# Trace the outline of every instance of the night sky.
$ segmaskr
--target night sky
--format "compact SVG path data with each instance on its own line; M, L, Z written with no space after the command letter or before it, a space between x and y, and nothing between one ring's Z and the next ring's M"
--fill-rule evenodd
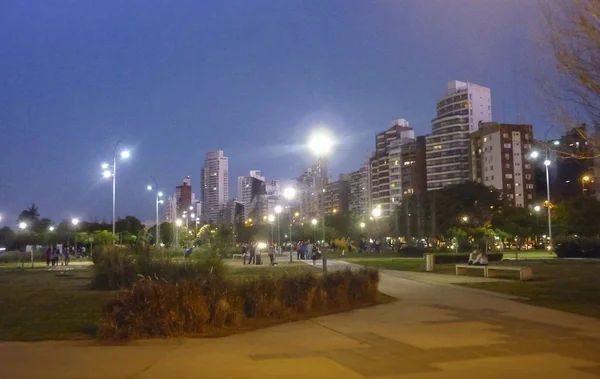
M144 190L153 175L169 194L184 176L191 175L194 192L199 196L200 172L207 150L222 149L229 158L230 198L237 194L237 176L258 168L270 179L288 179L297 175L315 159L302 147L313 124L327 124L340 140L329 166L333 176L357 168L374 148L374 134L388 127L393 118L407 118L418 134L429 133L437 98L444 94L448 80L466 80L492 88L493 116L496 121L533 123L538 135L548 127L535 78L541 69L540 18L536 0L225 0L221 1L81 0L4 0L0 2L0 205L1 223L13 227L19 211L36 202L42 215L58 220L75 216L90 220L111 220L111 184L101 177L100 163L111 159L114 143L124 137L123 146L132 148L132 159L121 165L117 178L117 216L132 214L145 221L153 218L153 197Z

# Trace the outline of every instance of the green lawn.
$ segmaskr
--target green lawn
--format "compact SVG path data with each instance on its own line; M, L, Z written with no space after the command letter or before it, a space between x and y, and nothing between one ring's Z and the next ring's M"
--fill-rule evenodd
M99 317L102 304L113 293L105 291L93 291L88 288L91 276L91 270L85 268L69 271L48 271L44 269L32 269L20 270L1 268L0 273L0 340L22 340L67 339L86 338L95 333L95 324Z
M80 262L69 266L70 270L63 270L64 266L59 266L49 271L44 264L37 264L33 269L26 265L23 271L19 263L0 264L0 340L34 341L39 340L92 338L95 334L95 326L99 319L102 306L108 298L115 295L115 291L98 291L89 289L92 273L90 262ZM262 274L271 274L321 272L318 268L300 262L282 263L277 266L230 266L227 274L234 278L256 277Z
M537 261L505 261L497 264L519 266L529 266L533 268L534 280L526 282L515 280L504 282L481 283L465 284L465 286L525 297L529 299L527 303L589 316L600 318L600 261L568 260L560 259Z

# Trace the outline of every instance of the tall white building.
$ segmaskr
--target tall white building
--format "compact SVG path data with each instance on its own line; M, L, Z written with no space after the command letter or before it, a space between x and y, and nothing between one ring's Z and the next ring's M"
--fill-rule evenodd
M237 197L237 201L241 202L244 206L244 219L249 219L251 213L255 212L259 206L257 198L252 199L252 183L253 179L257 179L264 182L265 178L259 170L251 170L247 176L239 176L238 179Z
M372 207L380 207L382 211L382 216L388 216L393 212L395 204L399 202L402 196L401 183L401 145L415 139L414 129L410 127L408 122L404 119L397 119L392 121L392 127L376 135L376 153L370 158L371 172L371 199Z
M491 92L489 88L466 82L452 81L448 84L447 94L437 102L436 108L437 112L436 118L432 119L432 133L426 137L427 184L427 190L435 190L451 184L457 184L469 180L469 148L470 134L478 130L480 123L492 122Z
M229 195L228 182L228 159L222 150L217 150L207 153L202 174L202 218L204 222L215 223L219 221L220 212L222 207L228 199Z

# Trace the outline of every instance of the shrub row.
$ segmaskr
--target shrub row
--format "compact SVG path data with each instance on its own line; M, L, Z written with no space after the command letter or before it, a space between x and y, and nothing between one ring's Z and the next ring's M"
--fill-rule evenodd
M467 263L469 258L469 253L460 253L456 254L448 253L437 253L434 255L436 264L452 264ZM490 262L501 261L503 257L503 254L494 252L495 253L487 253L489 263Z
M225 269L225 265L220 255L214 251L206 251L202 254L198 253L184 260L182 252L176 259L172 254L163 256L161 251L153 251L148 248L139 248L125 249L117 247L107 247L94 254L94 277L92 283L93 289L112 290L130 286L141 277L159 278L171 282L177 282L185 279L204 278L211 276L223 276Z
M203 335L226 330L235 330L261 321L270 323L274 320L293 320L301 315L347 309L375 302L379 277L378 271L366 268L356 271L339 271L317 276L311 274L275 276L264 276L248 281L230 281L214 275L204 279L187 279L176 283L148 278L137 282L130 288L121 290L118 295L104 305L99 332L101 338L115 340L141 338Z
M600 258L600 241L581 238L570 238L559 242L555 250L556 255L560 258Z

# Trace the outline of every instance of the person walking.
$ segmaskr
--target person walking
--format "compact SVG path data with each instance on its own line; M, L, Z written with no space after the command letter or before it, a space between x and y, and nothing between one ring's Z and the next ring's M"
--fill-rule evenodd
M256 243L252 243L249 250L249 254L250 256L248 264L256 264Z
M303 241L298 241L298 244L296 245L297 259L298 260L302 259L301 258L302 242Z
M243 260L243 265L246 265L246 260L248 253L248 249L246 244L245 243L241 245L243 246L242 247L241 252Z
M47 266L51 266L50 265L52 254L52 246L50 245L47 250L46 249L45 255Z
M306 246L306 254L305 259L312 259L312 257L314 246L311 242L312 241L308 240Z
M70 261L70 255L68 249L64 251L63 256L63 264L67 267ZM60 251L57 246L56 250L57 254L58 257L60 255Z

